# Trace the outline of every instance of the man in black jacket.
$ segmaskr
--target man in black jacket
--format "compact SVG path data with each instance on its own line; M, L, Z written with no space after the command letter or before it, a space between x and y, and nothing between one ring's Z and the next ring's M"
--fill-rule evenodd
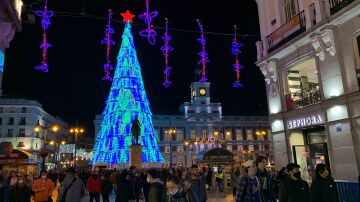
M299 168L301 167L297 164L293 163L289 163L287 166L287 170L289 174L288 178L280 185L279 200L279 202L310 202L310 195L309 186L306 181L302 180L301 178L301 174Z
M269 174L265 168L267 164L267 158L263 156L258 156L255 162L257 167L256 177L258 178L259 182L260 193L261 199L262 202L272 202L276 201L275 196L275 186L272 185L271 175Z
M336 185L333 179L329 174L329 172L325 164L318 164L316 167L316 177L313 181L311 187L312 201L315 202L340 202L338 192L336 186Z

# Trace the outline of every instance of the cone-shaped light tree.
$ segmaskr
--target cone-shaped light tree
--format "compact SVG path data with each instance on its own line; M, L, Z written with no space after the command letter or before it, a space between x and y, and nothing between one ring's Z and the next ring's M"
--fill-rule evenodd
M117 58L118 62L114 74L111 88L103 114L103 118L99 132L96 137L96 142L93 150L94 154L91 164L101 163L110 164L129 164L129 147L134 141L131 136L131 124L133 119L138 119L141 125L141 129L139 142L142 146L142 163L159 163L164 161L157 144L155 136L155 131L152 122L152 115L147 97L145 91L141 73L141 70L137 56L131 31L131 21L133 16L128 11L122 14L124 18L125 26L123 34L121 47Z

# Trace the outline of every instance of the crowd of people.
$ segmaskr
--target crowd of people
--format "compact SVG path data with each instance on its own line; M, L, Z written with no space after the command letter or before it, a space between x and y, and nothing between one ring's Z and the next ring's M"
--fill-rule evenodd
M207 202L207 191L212 188L213 176L216 189L220 198L225 193L224 184L226 183L225 170L219 169L215 174L210 167L201 168L194 164L191 168L143 169L138 169L134 166L121 171L113 170L93 171L83 170L77 171L73 168L68 168L66 172L49 170L49 172L41 171L39 178L28 176L14 172L7 172L0 170L0 202L49 202L55 200L59 202L80 202L87 194L90 202L110 201L110 195L115 194L115 202ZM266 157L259 156L254 163L242 165L234 169L230 174L230 179L233 192L234 201L239 202L328 202L339 202L338 192L328 169L324 164L318 164L316 168L316 176L310 186L301 177L300 166L294 163L290 163L276 174L266 169L267 161ZM51 196L58 181L60 183L56 200Z

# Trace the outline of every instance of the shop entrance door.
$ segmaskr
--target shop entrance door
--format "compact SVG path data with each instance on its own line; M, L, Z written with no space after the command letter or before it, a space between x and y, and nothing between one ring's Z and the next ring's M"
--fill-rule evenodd
M317 164L321 163L325 164L330 169L329 160L327 147L327 143L316 143L318 144L300 145L293 146L294 156L294 162L300 165L300 170L302 174L302 178L307 181L310 182L312 181L313 177L315 177L315 169Z

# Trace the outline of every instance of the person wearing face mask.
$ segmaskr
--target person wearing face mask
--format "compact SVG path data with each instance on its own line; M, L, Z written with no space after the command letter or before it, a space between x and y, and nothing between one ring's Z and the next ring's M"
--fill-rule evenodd
M37 179L34 183L32 187L32 190L35 194L34 201L37 202L48 202L52 201L52 200L51 196L54 189L54 186L53 181L47 178L47 172L42 170L40 179Z
M101 180L99 176L98 178L98 174L94 172L88 179L87 181L86 188L88 190L90 197L90 202L91 202L95 199L96 202L100 202L101 184Z
M336 185L327 168L325 164L318 164L315 171L316 173L316 177L313 181L311 185L311 189L312 201L315 202L340 202L339 197L338 191L337 190Z
M164 184L160 179L160 175L157 170L153 169L149 169L147 173L147 180L150 184L149 192L148 196L149 202L165 202L166 200L166 192Z
M182 186L180 180L177 176L171 176L167 179L166 183L167 191L167 198L166 202L189 202L189 199L188 192L185 191Z
M28 185L25 180L25 177L22 175L21 174L18 178L18 180L11 190L11 202L30 202L31 195L31 191L29 186Z
M289 163L286 168L287 168L288 174L288 178L280 185L279 198L279 202L310 202L310 192L308 183L302 179L301 178L300 166L298 164L294 163Z

